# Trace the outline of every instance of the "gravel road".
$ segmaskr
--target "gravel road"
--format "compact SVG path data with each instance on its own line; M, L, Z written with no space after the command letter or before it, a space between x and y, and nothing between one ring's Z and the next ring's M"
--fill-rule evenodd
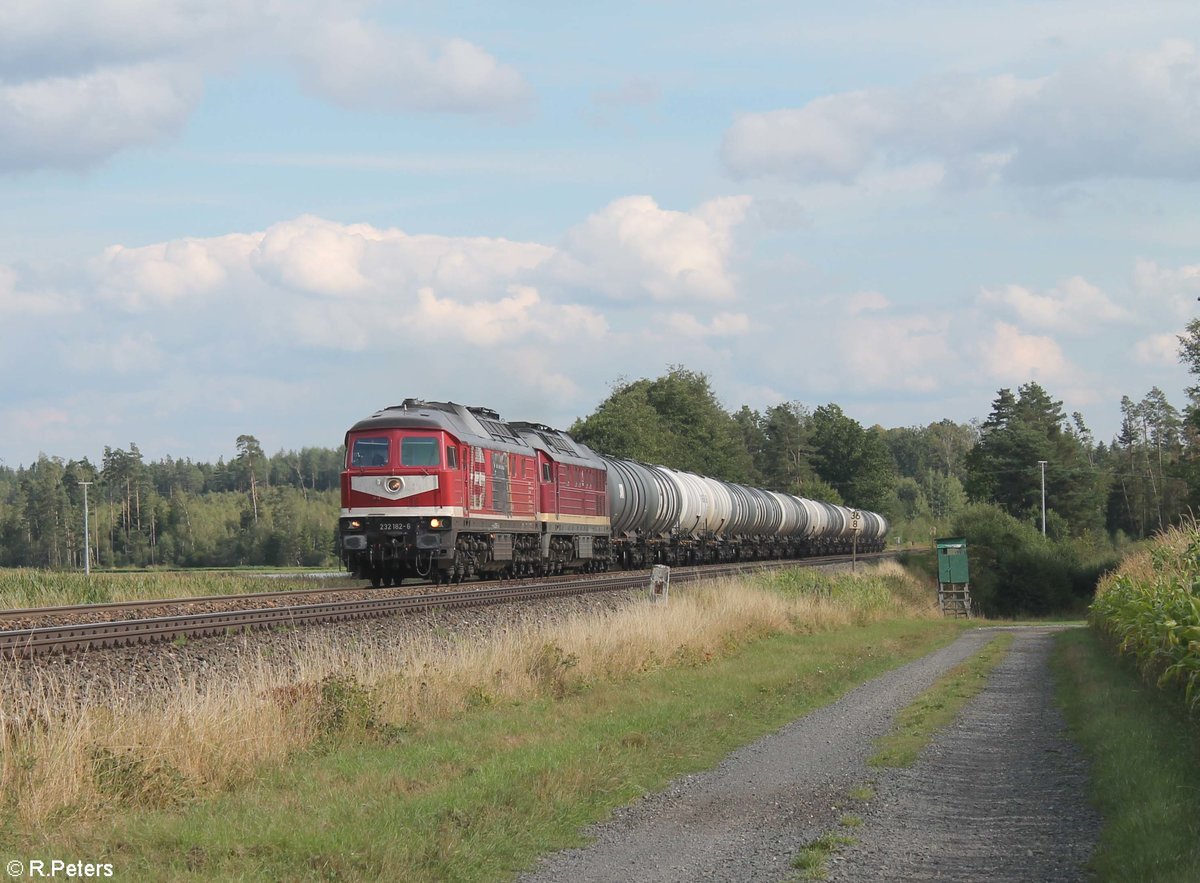
M1022 629L1005 660L995 669L984 692L964 710L956 722L938 735L912 768L888 772L876 784L876 797L865 816L865 825L853 832L860 842L831 860L830 880L1068 881L1089 879L1083 867L1098 840L1101 818L1086 802L1087 766L1078 748L1067 738L1064 721L1053 700L1053 681L1047 668L1053 629Z
M1080 876L1079 867L1090 853L1100 823L1083 802L1086 771L1076 751L1065 740L1062 721L1052 704L1047 663L1050 629L1020 630L1011 653L961 719L935 742L912 770L883 772L865 765L875 738L888 731L895 713L950 668L994 638L994 630L968 631L950 646L867 683L837 701L728 756L717 768L677 780L664 791L644 798L586 832L596 840L591 846L549 855L522 881L778 881L797 877L791 862L805 845L831 831L853 834L861 843L830 862L837 880L1061 880ZM852 789L874 781L877 795L866 807L849 797ZM865 817L867 823L849 833L838 825L847 812Z

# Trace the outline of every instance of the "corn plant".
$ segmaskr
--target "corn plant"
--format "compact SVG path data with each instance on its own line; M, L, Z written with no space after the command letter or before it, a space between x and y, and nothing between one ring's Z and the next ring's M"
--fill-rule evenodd
M1194 527L1177 529L1159 539L1140 561L1126 562L1121 571L1103 585L1091 607L1090 623L1112 639L1120 652L1133 656L1143 676L1155 679L1160 687L1177 687L1183 690L1185 701L1193 711L1200 707L1200 529Z

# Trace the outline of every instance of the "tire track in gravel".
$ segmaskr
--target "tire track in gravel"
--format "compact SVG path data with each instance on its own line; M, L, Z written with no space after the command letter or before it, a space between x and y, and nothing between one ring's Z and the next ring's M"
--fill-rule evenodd
M986 687L952 724L937 735L911 768L881 772L864 825L851 832L860 841L831 859L829 880L1066 881L1089 879L1084 866L1098 839L1102 819L1086 802L1088 769L1079 748L1068 739L1064 720L1053 699L1053 681L1048 665L1055 628L1020 629L1008 655L992 673Z
M848 791L875 777L865 764L874 739L888 731L895 713L931 685L938 676L977 651L995 635L989 630L963 633L954 643L858 687L833 704L814 711L767 736L732 753L715 768L678 779L666 789L616 811L610 819L585 831L596 840L591 846L548 855L531 873L521 878L528 883L559 881L720 881L780 881L793 873L791 862L803 846L832 828L846 809Z

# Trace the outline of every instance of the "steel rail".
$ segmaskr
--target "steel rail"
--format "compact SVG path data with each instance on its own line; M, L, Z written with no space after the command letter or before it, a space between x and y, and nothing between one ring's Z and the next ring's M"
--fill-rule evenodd
M375 592L427 588L416 583L406 586L375 588L359 580L355 586L326 586L315 585L309 588L219 595L184 596L172 598L137 599L96 603L28 608L0 609L0 622L29 619L41 619L78 613L98 613L126 611L173 606L270 600L277 600L314 595L335 594L355 592ZM566 581L580 578L574 575L545 577L545 579ZM354 579L348 572L341 578ZM512 577L504 582L511 584Z
M153 643L184 637L201 637L288 625L366 618L437 608L459 608L646 587L649 571L564 582L535 584L351 600L207 613L184 614L139 619L29 628L0 632L0 658L28 658L49 653ZM817 566L849 562L851 556L830 556L783 562L774 561L680 569L672 572L672 582L689 582L787 566ZM888 553L857 556L865 561Z

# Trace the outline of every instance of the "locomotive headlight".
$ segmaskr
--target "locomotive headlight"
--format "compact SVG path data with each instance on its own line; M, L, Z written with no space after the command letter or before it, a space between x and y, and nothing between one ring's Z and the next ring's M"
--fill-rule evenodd
M429 524L430 528L439 528L442 523L440 519L436 517L430 518Z
M388 491L392 493L397 493L402 490L404 486L404 482L402 478L393 476L387 479L385 483L385 486Z
M358 529L362 527L362 522L358 520L352 520L348 522L348 527L351 529Z

